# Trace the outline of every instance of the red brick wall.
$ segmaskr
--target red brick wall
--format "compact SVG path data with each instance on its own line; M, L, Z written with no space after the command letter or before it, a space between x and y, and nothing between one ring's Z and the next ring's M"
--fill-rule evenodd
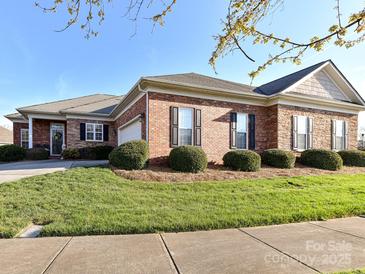
M358 115L319 110L313 109L290 106L278 105L278 118L279 122L278 131L278 147L284 149L292 150L292 115L299 115L313 117L313 148L331 149L331 121L332 119L349 121L349 149L356 149L357 147Z
M13 143L20 146L21 144L21 129L24 128L28 128L28 123L18 123L14 122L13 125Z
M50 128L51 124L55 123L60 124L64 124L65 126L65 132L67 132L67 127L66 122L62 121L43 120L39 119L33 119L33 147L40 146L45 146L49 148L50 144ZM28 123L13 123L14 144L20 145L21 137L20 139L21 129L24 128L28 128ZM65 135L65 140L67 143L67 135Z
M143 115L142 122L142 139L146 140L146 117L145 119L146 113L146 95L142 97L132 106L125 112L116 119L115 124L115 129L118 130L118 128L137 116L137 115L141 114ZM116 146L117 144L117 138L116 140Z
M265 107L203 99L156 93L149 93L149 143L151 163L156 164L165 161L170 151L170 106L199 108L202 112L202 147L206 153L210 162L221 163L223 155L230 150L230 112L242 112L256 115L256 149L259 151L266 149L271 142L272 135L267 132L275 132L275 121L271 109L268 111ZM274 122L267 123L268 119ZM270 111L270 119L268 114Z
M45 146L50 146L50 130L51 124L63 124L65 127L65 141L67 144L67 126L65 121L42 120L39 119L34 119L33 122L33 147L38 146L36 145Z
M102 145L106 145L115 146L116 144L116 133L114 129L114 124L115 123L111 122L92 120L71 119L67 120L67 139L66 146L69 148L73 147L78 148L90 146ZM96 142L80 140L80 123L97 123L109 125L109 141L105 142Z

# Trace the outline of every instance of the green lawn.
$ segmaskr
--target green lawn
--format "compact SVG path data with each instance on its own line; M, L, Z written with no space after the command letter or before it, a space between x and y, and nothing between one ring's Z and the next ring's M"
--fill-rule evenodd
M324 176L214 182L192 183L149 183L128 181L116 176L113 172L106 168L82 168L30 178L15 182L0 185L0 237L11 237L32 222L46 225L41 236L107 234L140 233L167 231L185 231L252 226L285 223L365 214L365 175L332 175Z

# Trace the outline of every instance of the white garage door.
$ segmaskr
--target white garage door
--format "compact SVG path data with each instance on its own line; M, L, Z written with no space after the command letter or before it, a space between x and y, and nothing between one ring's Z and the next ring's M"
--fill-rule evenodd
M141 132L141 122L138 120L123 128L118 130L118 145L120 145L126 142L133 140L140 140L142 139Z

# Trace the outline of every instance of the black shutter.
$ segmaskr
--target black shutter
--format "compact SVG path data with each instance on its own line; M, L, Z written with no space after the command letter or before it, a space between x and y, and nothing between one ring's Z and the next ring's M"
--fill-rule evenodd
M297 150L298 148L298 116L293 116L292 119L292 138L293 136L292 145L293 143L292 148L293 150Z
M201 110L199 109L195 109L195 114L194 125L195 123L194 130L195 133L194 138L194 145L197 146L201 146L201 128L202 124L201 117Z
M177 147L178 145L178 108L176 107L170 107L170 146L173 147Z
M105 142L109 141L109 125L105 125L104 123L103 128L103 139Z
M248 148L251 150L255 150L255 115L253 114L249 114L248 116L249 120L249 124L248 129L249 127L248 138Z
M233 112L230 115L230 148L236 148L236 136L237 130L236 132L237 126L237 113Z
M336 149L336 120L332 120L331 123L332 127L331 125L331 149L334 150Z
M349 125L348 121L344 121L344 149L347 150L349 149Z
M85 123L80 123L80 140L86 140L86 135L85 137L86 133L86 130L85 125L86 127Z

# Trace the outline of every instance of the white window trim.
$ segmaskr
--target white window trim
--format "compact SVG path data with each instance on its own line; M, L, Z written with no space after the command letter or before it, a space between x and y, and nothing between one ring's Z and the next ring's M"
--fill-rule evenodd
M29 145L29 129L27 128L21 128L20 135L20 140L21 138L20 143L21 147L23 147L23 141L25 142L23 139L23 131L28 131L28 139L27 143L28 141L28 147Z
M86 123L85 126L85 140L88 142L104 142L104 126L103 124L93 123ZM96 140L96 125L101 125L102 131L101 130L102 136L101 140ZM87 130L89 124L90 125L91 125L93 129L92 134L93 132L93 139L88 139L88 132L90 133L92 132Z
M237 135L238 131L236 128L236 146L235 150L249 150L248 137L249 137L249 124L248 113L237 112L237 122L236 122L238 125L238 115L241 114L246 116L246 148L238 148L237 145Z
M180 117L180 110L187 109L191 110L192 112L192 119L191 123L192 127L191 129L192 131L191 140L191 144L193 147L194 143L194 133L195 135L194 128L194 117L195 113L194 108L188 107L178 107L178 120ZM180 128L183 128L181 127L180 126L180 121L178 121L178 146L182 146L180 142Z
M306 130L305 147L304 149L300 148L293 149L294 151L301 152L306 151L308 149L309 133L309 116L299 115L295 115L298 117L298 122L300 117L304 117L306 120ZM299 121L298 123L297 128L297 139L298 141L299 129ZM297 140L297 144L298 146L298 142Z
M342 150L346 150L345 143L346 143L345 138L346 138L345 134L346 136L345 129L345 120L338 120L336 119L334 120L336 125L335 132L335 143L333 151L337 152ZM343 148L342 149L338 149L336 148L337 146L337 122L338 122L341 121L342 123L342 137L343 141L342 141L343 143L342 144Z

